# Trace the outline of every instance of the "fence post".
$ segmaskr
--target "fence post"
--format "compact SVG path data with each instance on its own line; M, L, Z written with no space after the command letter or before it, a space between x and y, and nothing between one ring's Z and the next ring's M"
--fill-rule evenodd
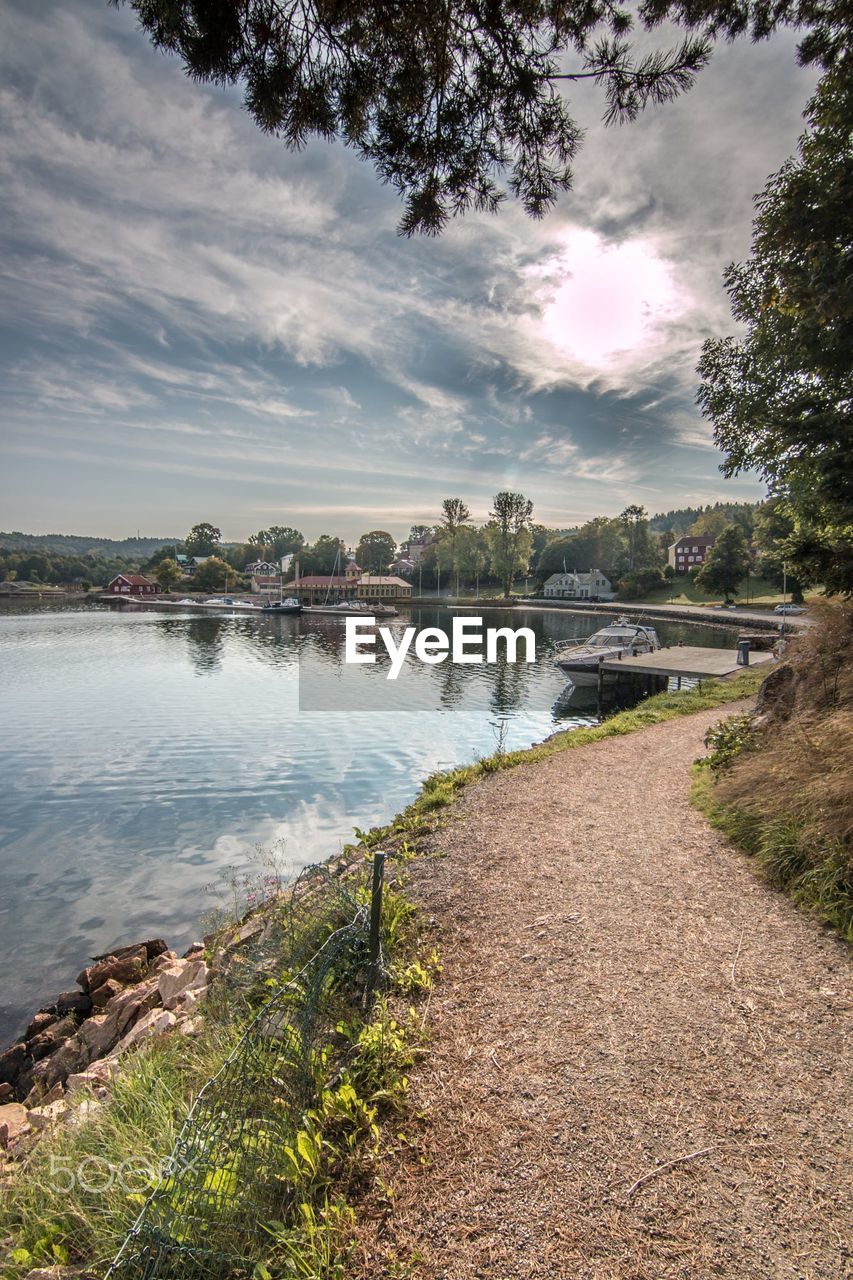
M375 851L373 859L369 944L369 968L366 995L366 1000L369 1005L379 977L380 959L380 933L385 860L386 856L385 851Z

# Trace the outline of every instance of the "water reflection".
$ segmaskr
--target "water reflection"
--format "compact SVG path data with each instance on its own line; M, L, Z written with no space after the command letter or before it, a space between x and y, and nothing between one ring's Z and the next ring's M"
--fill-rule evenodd
M482 612L486 625L532 626L537 638L537 662L473 666L407 664L398 682L386 681L387 655L374 666L345 667L343 620L327 617L204 616L154 610L52 608L0 611L0 670L3 679L0 754L5 799L0 815L0 970L4 975L0 1009L0 1041L8 1040L30 1009L66 986L88 957L136 935L162 934L181 947L196 937L206 901L203 889L229 865L245 865L257 846L283 839L294 868L334 852L353 831L385 820L414 797L421 779L435 770L491 753L501 740L509 751L542 739L559 723L590 723L595 704L560 700L566 682L551 660L554 641L595 631L601 617L520 610ZM396 635L408 624L450 628L450 611L418 610L391 623ZM722 643L720 633L660 625L663 643L689 636L696 643ZM307 681L326 709L322 715L300 711ZM351 710L354 691L363 710Z

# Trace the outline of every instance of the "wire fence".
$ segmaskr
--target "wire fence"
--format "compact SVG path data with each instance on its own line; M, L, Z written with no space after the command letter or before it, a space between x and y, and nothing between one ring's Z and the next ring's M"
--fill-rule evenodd
M375 855L372 895L357 894L352 885L335 879L325 868L310 868L301 875L278 910L271 913L252 955L232 980L248 982L273 959L291 975L256 1013L217 1074L205 1084L192 1106L159 1179L106 1274L105 1280L213 1280L250 1275L269 1241L264 1224L291 1221L299 1209L293 1181L283 1175L288 1151L294 1150L306 1110L314 1103L328 1073L328 1056L339 1036L338 1028L368 1003L381 963L379 944L383 856Z

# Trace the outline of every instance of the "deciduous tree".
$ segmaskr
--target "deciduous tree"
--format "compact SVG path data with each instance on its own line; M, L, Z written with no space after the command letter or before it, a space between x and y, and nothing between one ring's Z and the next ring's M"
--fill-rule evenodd
M382 530L373 530L361 536L356 551L356 559L361 568L367 573L381 575L387 573L388 569L396 554L396 541L389 532Z
M696 584L713 594L721 594L728 603L735 596L750 567L749 549L742 528L733 524L723 531L709 551L701 568L696 575Z
M157 566L155 572L155 576L159 584L164 591L169 591L181 580L182 574L181 570L178 564L174 559L166 558L161 561Z
M221 530L209 523L203 522L193 526L185 540L186 554L191 557L215 555L221 539Z
M450 563L456 575L456 590L458 594L458 583L459 575L456 566L456 549L457 537L460 530L470 519L470 510L461 498L447 498L442 501L441 524L446 533L449 544Z
M702 349L699 404L714 426L715 441L727 456L722 469L729 476L747 469L758 470L792 517L793 527L787 539L788 555L806 579L823 583L829 591L853 592L853 361L853 153L849 137L853 123L853 85L847 66L825 77L809 108L811 128L801 140L798 157L787 162L759 195L750 260L728 268L725 279L735 318L746 327L745 337L709 340Z
M513 581L518 573L526 571L532 546L530 527L534 504L521 493L503 490L494 497L490 521L485 530L490 553L490 565L495 578L502 584L505 598L509 598Z

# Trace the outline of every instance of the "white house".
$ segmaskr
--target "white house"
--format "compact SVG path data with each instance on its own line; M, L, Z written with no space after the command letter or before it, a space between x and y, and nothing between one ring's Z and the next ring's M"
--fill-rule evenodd
M254 576L274 576L278 575L280 571L279 563L260 560L246 565L245 572Z
M545 581L543 595L547 598L566 599L613 600L615 593L609 580L597 568L587 572L566 572L553 574Z

